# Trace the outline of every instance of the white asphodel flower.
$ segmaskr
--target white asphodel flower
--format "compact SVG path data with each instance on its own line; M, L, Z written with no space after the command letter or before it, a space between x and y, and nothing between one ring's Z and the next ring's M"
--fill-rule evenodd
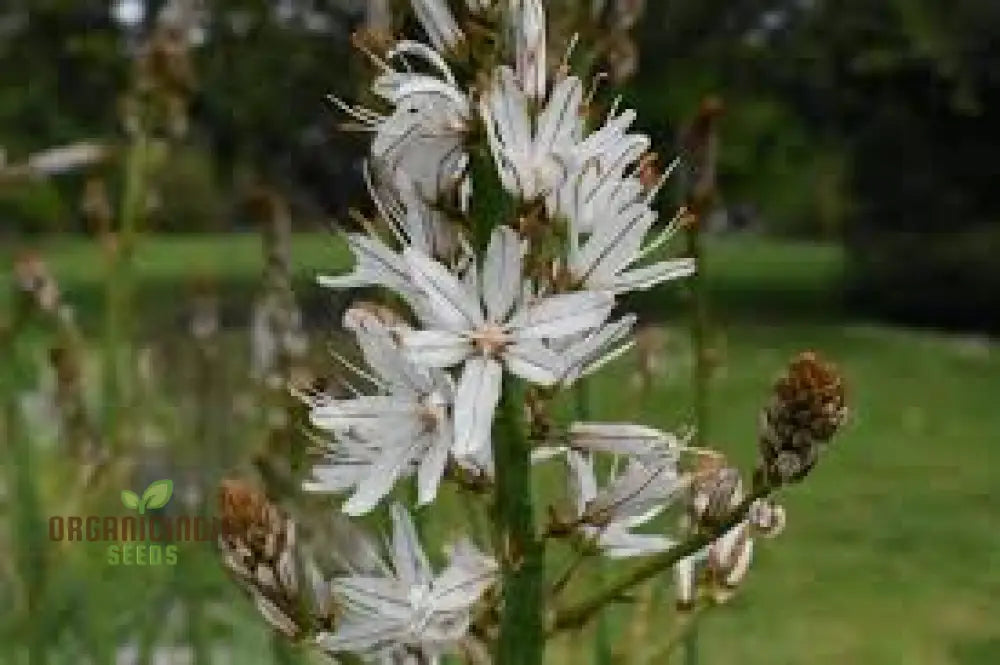
M643 242L656 220L656 213L645 203L633 203L601 223L581 244L576 233L571 233L568 267L573 280L584 288L621 294L636 290L645 290L667 281L693 275L696 265L693 259L668 259L636 267L632 266L656 251L676 230L676 221L671 223L651 242L644 246Z
M380 170L395 180L397 174L404 175L422 197L433 202L451 188L457 187L463 180L467 164L464 142L472 114L470 103L444 59L438 52L424 44L412 41L402 41L394 46L384 60L372 56L382 72L376 79L371 90L394 108L387 116L360 106L352 106L331 95L330 100L356 121L360 129L374 133L371 154ZM420 62L435 75L411 71L408 66L404 71L395 70L389 63L404 59L408 62Z
M580 530L598 546L604 554L612 558L624 558L647 555L668 549L677 543L672 539L658 534L636 533L631 531L648 523L658 515L674 500L679 497L688 484L679 473L674 462L664 459L654 462L629 459L623 472L613 474L603 489L598 489L591 456L571 449L566 455L575 496L576 510Z
M420 662L438 663L442 655L454 649L468 631L471 608L495 581L498 568L494 560L482 554L469 541L462 541L452 548L447 568L435 575L420 544L413 524L406 510L397 504L392 507L393 531L391 564L382 570L363 571L333 580L333 594L343 613L334 632L320 634L316 640L322 649L332 655L349 652L387 660L416 652L421 655Z
M582 83L577 77L567 76L555 85L547 102L538 117L534 118L529 104L530 98L511 69L507 67L499 67L494 74L490 90L480 99L480 113L484 122L491 151L500 176L501 183L507 191L523 200L532 200L547 195L558 187L567 176L567 158L583 133L583 118L580 111L582 100Z
M600 327L610 314L614 300L607 294L585 291L528 299L522 284L522 244L517 234L508 227L499 227L492 233L481 276L475 267L468 272L468 282L461 282L441 264L410 248L404 253L414 280L423 290L432 318L427 321L428 329L402 331L402 340L415 362L426 366L443 368L464 365L455 395L455 432L454 451L457 456L475 455L488 446L493 416L500 396L503 368L535 384L550 385L560 380L564 373L565 360L543 343Z
M369 512L392 488L398 479L416 473L419 503L426 504L434 499L451 450L453 429L450 411L453 389L450 377L440 370L428 370L414 365L396 345L390 333L374 315L364 310L353 309L345 317L345 326L354 332L372 373L362 373L380 392L375 395L358 395L348 399L313 398L310 416L314 426L333 435L335 441L325 462L313 468L314 480L304 485L308 491L339 492L354 490L342 509L350 516Z
M546 199L550 215L568 218L577 234L590 233L606 218L617 214L628 205L639 202L649 203L659 190L659 185L646 193L635 171L637 163L651 148L648 136L628 132L637 115L630 109L619 114L613 109L604 125L576 144L565 158L568 170L566 177Z
M411 0L411 5L418 20L428 36L433 47L440 52L450 51L455 49L465 38L445 0Z

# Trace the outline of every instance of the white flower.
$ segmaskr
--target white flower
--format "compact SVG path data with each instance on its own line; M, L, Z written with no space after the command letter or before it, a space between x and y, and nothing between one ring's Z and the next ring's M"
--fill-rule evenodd
M560 185L567 176L567 156L582 134L583 120L580 110L582 102L582 84L578 78L570 76L563 79L555 86L549 99L538 118L533 118L529 109L529 97L522 88L512 70L507 67L501 67L495 72L490 90L480 101L480 112L484 121L490 147L504 187L507 191L524 200L532 200L546 195Z
M430 47L414 41L402 41L387 54L386 60L375 60L383 72L373 83L373 92L393 106L393 111L386 116L362 107L348 105L337 97L330 97L331 101L356 120L362 129L375 132L371 153L379 168L395 180L398 175L404 175L422 197L435 202L443 192L458 185L463 179L467 161L463 143L472 116L468 97L458 87L454 76L444 59ZM388 63L398 58L407 58L422 61L435 75L393 69Z
M627 132L636 117L635 111L628 110L619 114L612 110L605 124L574 146L566 158L569 170L559 187L547 199L550 214L568 217L576 233L591 233L607 217L617 214L630 204L644 202L648 205L658 188L644 195L642 185L633 170L650 146L650 140L644 135Z
M390 572L353 575L333 580L333 592L344 613L335 631L318 636L317 643L330 654L349 652L364 654L377 658L393 658L415 650L434 663L468 633L471 608L494 582L497 569L495 561L479 552L466 540L453 547L448 567L435 576L419 543L413 523L405 510L397 504L392 506L393 534Z
M332 433L336 440L325 463L317 466L313 471L315 480L305 485L309 491L341 492L353 487L353 493L342 509L349 515L359 515L368 512L391 490L397 479L416 473L418 480L418 500L422 505L433 500L445 468L452 443L452 424L449 412L453 391L450 379L444 372L417 367L398 349L389 332L373 315L362 310L351 310L345 318L345 326L354 330L367 362L375 374L363 375L379 388L380 395L360 395L347 399L315 399L310 414L312 423L319 429Z
M488 445L493 415L499 399L502 377L501 361L510 372L536 384L552 385L563 375L564 359L543 344L544 340L565 337L600 326L610 313L614 301L606 294L584 291L531 299L524 298L521 242L516 233L507 227L494 229L487 251L481 279L475 268L470 270L469 281L462 283L442 265L419 252L409 249L404 253L414 280L423 289L431 314L427 329L402 332L403 343L416 363L441 368L464 364L454 400L455 430L454 453L460 457L474 455Z
M646 290L663 282L688 276L694 273L696 263L691 259L676 259L659 261L648 265L637 267L632 266L653 252L666 238L674 232L673 223L661 233L659 237L644 248L642 242L656 220L656 214L644 203L633 203L600 224L580 246L575 233L571 233L571 244L568 263L569 269L575 280L585 288L619 294L635 290Z
M464 40L465 36L457 24L445 0L410 0L413 10L435 49L441 52L452 50Z
M603 490L598 490L591 457L572 450L566 453L575 492L577 517L584 533L610 558L624 558L645 555L666 550L674 545L675 541L664 536L653 534L633 533L632 530L646 524L662 512L686 488L686 481L678 472L675 464L667 459L652 463L629 459L622 473L614 473Z

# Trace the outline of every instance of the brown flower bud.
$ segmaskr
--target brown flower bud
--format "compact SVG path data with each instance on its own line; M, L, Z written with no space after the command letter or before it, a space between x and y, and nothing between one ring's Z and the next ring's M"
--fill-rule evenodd
M797 482L803 479L815 465L822 450L843 423L847 414L844 380L834 366L823 361L813 352L805 352L796 357L776 383L770 400L761 413L759 427L759 441L763 473L767 481L773 484Z
M297 546L295 536L295 523L259 491L240 481L223 481L219 496L223 528L219 543L224 564L253 598L260 612L271 625L293 640L302 639L318 631L332 628L334 619L329 586L322 578L312 560L304 556Z
M691 489L692 493L691 508L695 523L701 526L714 526L724 523L743 499L743 486L739 471L733 467L716 466L703 469L696 473Z

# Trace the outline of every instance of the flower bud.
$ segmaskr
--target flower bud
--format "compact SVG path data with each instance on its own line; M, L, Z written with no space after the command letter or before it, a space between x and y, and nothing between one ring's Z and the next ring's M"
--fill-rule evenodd
M259 611L270 624L291 639L301 639L321 629L329 629L334 621L329 584L323 580L311 559L304 557L296 545L295 523L261 493L248 485L237 481L223 481L219 496L222 527L219 543L224 564L254 599Z
M775 384L770 401L761 412L759 427L759 443L763 474L766 481L774 485L801 481L815 465L822 450L843 423L847 411L843 378L834 366L824 362L813 352L801 353L792 361L786 372Z

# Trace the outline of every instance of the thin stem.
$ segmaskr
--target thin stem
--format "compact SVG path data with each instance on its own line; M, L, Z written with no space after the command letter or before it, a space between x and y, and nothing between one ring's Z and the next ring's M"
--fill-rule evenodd
M126 402L133 393L129 378L132 368L131 345L132 323L130 313L132 301L132 274L134 251L145 192L147 139L141 130L132 138L126 153L124 168L124 187L119 214L119 233L117 238L107 237L109 255L106 287L104 368L103 381L104 427L113 453L121 451L129 406Z
M495 660L498 665L541 665L544 648L542 617L544 570L544 542L537 536L534 520L531 485L531 446L525 434L522 415L523 405L523 387L519 382L507 376L501 399L494 431L496 466L495 510L497 525L497 542L501 550L502 600L500 627Z
M587 599L576 605L557 612L551 630L555 632L580 628L600 613L604 607L620 598L634 587L646 581L669 568L683 558L693 554L735 526L744 519L754 501L766 497L772 490L768 487L764 486L757 489L742 502L724 523L695 535L667 551L653 556L638 564L619 578Z

